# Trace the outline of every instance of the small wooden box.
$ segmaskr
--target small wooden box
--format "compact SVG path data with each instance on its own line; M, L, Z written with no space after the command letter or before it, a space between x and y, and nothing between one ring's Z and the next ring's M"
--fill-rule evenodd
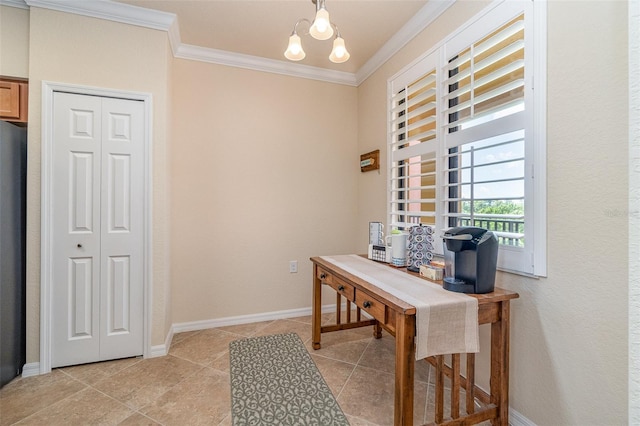
M420 265L419 275L430 280L438 281L443 280L444 270L441 268L435 267L431 265Z

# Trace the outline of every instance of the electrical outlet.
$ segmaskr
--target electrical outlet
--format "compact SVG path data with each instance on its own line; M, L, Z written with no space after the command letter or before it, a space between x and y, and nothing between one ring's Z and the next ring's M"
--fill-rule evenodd
M298 271L298 262L294 260L289 262L289 272L292 273L297 273Z

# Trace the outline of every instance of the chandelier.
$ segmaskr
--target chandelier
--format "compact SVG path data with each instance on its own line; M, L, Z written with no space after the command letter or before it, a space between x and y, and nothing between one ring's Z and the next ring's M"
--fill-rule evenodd
M335 37L333 41L333 48L329 56L330 60L335 63L342 63L347 61L351 57L346 49L344 40L341 36L337 26L330 21L329 14L325 7L325 0L311 0L316 6L316 14L313 23L304 18L298 20L294 26L293 32L289 38L289 43L284 55L288 59L292 61L299 61L305 58L306 55L302 47L300 36L298 34L298 25L304 22L309 26L308 32L302 35L310 34L314 38L318 40L326 40L332 37L335 29Z

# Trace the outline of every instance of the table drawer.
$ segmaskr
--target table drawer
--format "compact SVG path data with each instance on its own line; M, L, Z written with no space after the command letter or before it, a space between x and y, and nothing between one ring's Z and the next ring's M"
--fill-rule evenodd
M357 306L361 308L370 315L381 323L386 324L387 322L386 310L387 308L384 304L362 291L356 291L355 298L355 302Z
M322 283L326 284L333 288L337 292L347 298L348 300L353 301L355 291L354 287L341 279L330 273L326 271L321 268L318 268L317 274Z

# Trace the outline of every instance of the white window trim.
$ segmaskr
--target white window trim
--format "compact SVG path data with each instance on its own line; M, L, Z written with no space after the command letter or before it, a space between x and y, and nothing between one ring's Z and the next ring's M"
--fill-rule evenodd
M533 220L535 245L533 252L533 262L534 268L533 275L541 277L547 277L547 177L546 170L547 148L547 124L546 120L547 108L547 42L547 0L535 0L533 4L533 15L534 41L533 52L534 62L532 87L537 91L536 98L537 102L534 106L532 115L534 122L532 127L536 135L537 142L533 158L533 174L535 178L533 184L534 210L530 216Z
M430 62L434 55L438 55L438 60L443 63L445 57L444 46L466 29L503 4L516 4L526 2L532 5L525 15L526 24L525 28L532 28L534 32L533 37L528 37L526 49L532 52L533 62L530 74L529 89L536 91L534 107L528 108L527 120L533 120L525 127L532 130L535 136L535 143L527 143L526 148L527 167L531 168L527 181L525 211L527 222L526 226L534 229L526 235L532 235L533 246L529 252L531 256L530 267L522 268L532 272L524 272L517 264L512 268L504 264L498 268L504 271L528 276L545 277L547 273L547 236L546 203L547 195L546 186L546 93L547 51L546 44L547 22L547 0L498 0L493 2L479 13L389 79L387 83L387 144L388 148L387 169L390 174L393 162L391 149L392 137L390 100L394 94L394 86L402 85L398 79L411 80L410 76L417 78L421 75L419 65L423 61ZM391 203L391 175L387 177L387 225L391 223L390 207ZM436 227L443 229L442 217L436 216ZM441 142L436 152L438 161L442 161ZM442 199L442 190L440 186L438 198ZM438 134L438 140L442 140L443 134ZM438 72L438 79L444 78ZM443 250L437 244L436 249ZM442 127L438 124L438 132ZM501 251L509 249L501 247Z

